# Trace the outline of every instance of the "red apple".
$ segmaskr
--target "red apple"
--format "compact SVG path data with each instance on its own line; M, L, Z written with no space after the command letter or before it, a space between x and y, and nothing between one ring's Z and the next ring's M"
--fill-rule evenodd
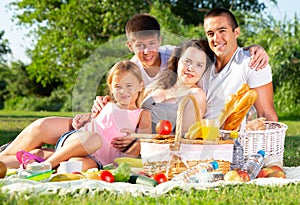
M280 167L276 165L271 165L273 166L268 167L274 171L279 171L283 172L283 169Z
M269 174L273 172L273 170L267 167L266 167L262 169L261 169L257 177L258 178L264 178L268 177Z
M231 170L227 172L224 176L224 180L227 181L233 181L242 182L242 180L240 176L239 176L237 171L235 170Z
M172 123L171 125L170 121L166 120L161 120L157 123L156 128L156 133L160 135L169 135L172 131Z
M243 182L247 182L250 181L250 177L248 173L245 171L242 170L238 171L238 173L239 177L240 176Z
M283 173L285 172L279 171L275 171L271 173L267 176L269 177L284 178L286 178L285 174Z

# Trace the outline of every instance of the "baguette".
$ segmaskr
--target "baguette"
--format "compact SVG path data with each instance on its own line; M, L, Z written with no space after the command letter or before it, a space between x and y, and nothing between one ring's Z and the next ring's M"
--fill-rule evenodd
M228 117L232 112L234 107L234 105L236 101L237 96L234 94L230 94L232 95L229 95L226 99L225 105L219 117L219 124L221 128Z
M237 100L232 111L232 112L226 120L224 124L224 129L227 130L237 130L239 127L243 119L247 113L250 109L252 105L253 105L257 98L257 92L254 90L249 90L239 99L241 100Z
M237 104L240 100L245 94L245 93L249 91L250 89L249 85L245 83L243 83L239 88L236 93L237 99L236 97L236 102Z

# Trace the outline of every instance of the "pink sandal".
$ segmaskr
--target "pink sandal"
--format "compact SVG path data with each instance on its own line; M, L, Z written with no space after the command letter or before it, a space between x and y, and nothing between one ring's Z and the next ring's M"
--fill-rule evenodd
M16 152L16 157L23 167L24 168L25 168L24 164L25 165L29 164L27 163L33 160L37 161L38 162L42 162L46 160L44 159L39 157L23 150Z

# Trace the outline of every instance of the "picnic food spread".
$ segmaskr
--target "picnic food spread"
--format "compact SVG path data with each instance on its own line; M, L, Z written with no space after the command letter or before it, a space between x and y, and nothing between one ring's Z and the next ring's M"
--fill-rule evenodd
M162 183L169 181L180 181L188 183L209 183L223 180L226 181L247 182L256 178L263 178L272 177L285 178L286 176L282 168L284 139L287 126L282 123L274 122L266 122L264 118L255 119L247 123L245 131L238 130L242 121L257 98L257 94L255 90L251 90L247 84L243 84L236 93L228 97L223 110L218 120L200 119L199 109L193 96L189 95L185 96L179 104L175 135L171 135L172 128L167 120L163 120L157 125L157 134L139 134L135 133L130 136L141 142L141 158L118 158L114 160L118 165L110 164L103 167L103 170L93 169L79 172L65 173L55 173L48 164L33 155L24 151L19 152L18 157L22 163L30 161L29 159L39 160L39 163L35 162L26 166L22 166L17 170L6 169L0 161L0 177L15 177L38 181L56 182L86 179L104 181L108 183L123 182L138 184L154 187ZM266 155L263 160L259 165L259 169L255 174L255 178L251 174L251 169L233 169L229 168L233 158L234 151L233 150L235 139L230 137L233 131L238 135L238 140L244 149L244 162L246 162L251 155L261 149L265 151ZM192 101L195 107L196 122L190 126L187 133L182 133L181 129L183 109L188 100ZM261 148L252 142L260 141ZM265 146L268 141L272 141L271 150L269 145ZM216 121L220 123L217 126ZM272 134L275 130L276 134Z

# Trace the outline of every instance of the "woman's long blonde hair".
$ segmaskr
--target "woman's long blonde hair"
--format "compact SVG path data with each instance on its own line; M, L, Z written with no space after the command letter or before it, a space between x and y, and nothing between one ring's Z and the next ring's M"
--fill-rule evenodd
M138 79L139 83L142 83L143 81L142 75L138 66L134 63L128 60L123 60L118 62L111 68L107 77L107 84L110 92L110 96L111 96L113 101L115 101L115 100L112 94L112 82L113 76L119 74L123 72L127 73L131 73L133 75ZM139 93L136 102L136 106L139 108L144 96L144 86L140 92Z

